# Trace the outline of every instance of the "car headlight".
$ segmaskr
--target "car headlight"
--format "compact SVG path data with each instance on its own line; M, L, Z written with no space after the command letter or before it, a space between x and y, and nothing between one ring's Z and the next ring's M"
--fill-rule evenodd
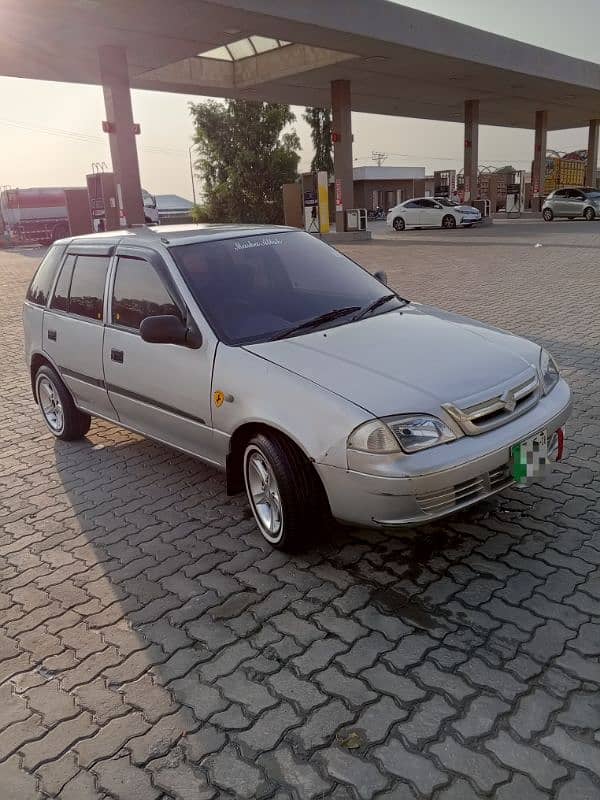
M382 419L378 419L362 424L353 431L348 439L348 449L380 454L402 451L406 453L411 453L455 440L456 436L453 431L440 420L435 417L427 415L403 415Z
M540 354L539 368L542 381L543 392L545 396L555 387L559 380L559 369L555 361L549 352L542 348Z

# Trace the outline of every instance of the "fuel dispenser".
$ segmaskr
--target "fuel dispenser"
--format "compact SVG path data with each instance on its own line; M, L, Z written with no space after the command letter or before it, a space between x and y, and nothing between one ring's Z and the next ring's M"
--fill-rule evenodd
M327 171L303 173L300 180L302 195L304 228L307 232L321 234L329 233L329 211L328 180Z
M522 212L525 207L525 171L519 170L512 173L512 181L507 183L506 192L506 197L505 210L507 215L520 217Z

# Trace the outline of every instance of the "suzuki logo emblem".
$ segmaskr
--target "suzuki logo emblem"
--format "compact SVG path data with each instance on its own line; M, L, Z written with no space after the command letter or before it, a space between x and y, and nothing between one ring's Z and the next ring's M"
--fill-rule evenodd
M512 413L516 407L516 400L514 394L512 390L508 390L501 396L501 400L504 405L506 410Z

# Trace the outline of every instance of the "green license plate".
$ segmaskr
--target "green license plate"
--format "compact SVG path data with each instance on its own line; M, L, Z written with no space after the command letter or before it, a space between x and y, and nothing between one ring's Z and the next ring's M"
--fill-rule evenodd
M519 483L525 483L529 480L538 477L546 472L548 464L548 450L547 433L544 429L532 437L511 447L510 452L510 461L512 477Z

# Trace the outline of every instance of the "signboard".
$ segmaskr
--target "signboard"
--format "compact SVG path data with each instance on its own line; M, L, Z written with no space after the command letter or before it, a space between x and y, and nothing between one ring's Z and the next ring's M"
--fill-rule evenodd
M304 206L307 207L314 206L318 205L318 201L316 193L312 191L305 191L304 194Z
M518 183L509 183L506 188L507 194L519 194L520 192L520 184Z
M335 182L335 192L336 212L343 211L342 190L342 181L338 178Z

